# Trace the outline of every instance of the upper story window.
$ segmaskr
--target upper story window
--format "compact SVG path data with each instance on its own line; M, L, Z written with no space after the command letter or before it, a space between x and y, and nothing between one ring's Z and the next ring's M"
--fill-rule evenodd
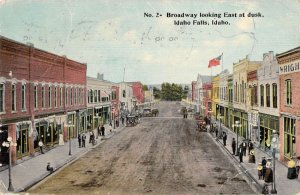
M266 86L266 106L269 107L270 107L270 86L268 83Z
M273 99L272 97L273 101L273 108L277 108L277 85L278 84L274 83L272 85L272 91Z
M68 88L65 88L65 105L68 105Z
M264 87L262 84L260 87L260 103L262 104L260 104L263 108L264 104Z
M60 101L59 99L60 103L59 102L60 106L61 108L62 106L62 100L63 90L61 86L60 88L60 92L59 97L60 95Z
M126 91L124 89L122 93L123 98L126 98Z
M4 93L4 83L0 83L0 112L4 112L4 106L5 104L4 99L5 99L4 96L5 98Z
M57 87L55 87L54 90L54 106L57 107Z
M42 108L45 108L45 88L46 87L42 86Z
M34 87L34 108L37 109L38 107L38 87L36 84Z
M23 111L26 110L26 98L25 100L26 96L26 84L22 84L22 86L21 91L22 89L21 94L21 107Z
M70 105L73 105L73 88L71 88L70 91Z
M12 84L12 89L11 94L12 92L11 96L12 100L11 104L12 102L12 111L16 111L16 84Z
M286 81L285 79L285 95L286 105L291 105L292 103L292 90L291 79L287 79Z
M51 94L51 86L49 86L48 89L48 106L50 109L51 105L51 99L52 101Z

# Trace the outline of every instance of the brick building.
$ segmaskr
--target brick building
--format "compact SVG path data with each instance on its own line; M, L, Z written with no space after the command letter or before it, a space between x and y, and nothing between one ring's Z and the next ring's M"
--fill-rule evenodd
M17 147L12 149L12 159L14 164L17 159L21 159L26 156L33 155L38 149L38 141L43 141L45 147L49 148L58 143L59 138L75 137L84 122L84 117L83 113L86 106L86 65L69 59L64 56L59 56L36 48L31 44L26 45L0 36L0 125L1 161L6 162L8 158L7 152L2 146L2 142L6 140L8 136L12 137L13 141L17 143Z
M132 112L136 112L134 111L143 104L145 100L145 96L142 83L140 82L127 82L132 88L133 95L132 99L132 103L133 107L135 110L129 110Z
M300 93L300 84L299 80L300 74L300 47L298 47L280 54L276 55L279 66L280 103L280 122L279 139L280 141L279 146L280 160L287 160L296 157L300 157Z

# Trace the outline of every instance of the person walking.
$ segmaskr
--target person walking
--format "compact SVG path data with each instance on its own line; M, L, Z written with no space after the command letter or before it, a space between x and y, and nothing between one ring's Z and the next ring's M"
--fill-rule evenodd
M261 164L263 168L262 171L262 179L266 178L265 177L266 169L266 165L267 161L266 161L265 157L262 157L262 160Z
M104 136L105 136L105 128L103 124L101 127L101 135Z
M257 167L258 173L258 178L259 180L263 179L263 172L262 174L263 167L261 163L259 163Z
M267 186L270 186L271 183L273 183L273 172L271 168L271 162L267 162L266 165L266 170L264 180Z
M98 139L98 136L101 136L101 133L100 124L97 129L97 135L96 139Z
M253 151L254 147L254 146L252 142L250 141L252 140L249 140L248 145L248 156L250 153L252 149Z
M247 146L246 140L243 140L242 144L243 154L245 156L246 156Z
M112 131L112 123L110 121L109 128L110 134Z
M85 147L86 135L84 133L82 136L82 147L86 148Z
M93 146L95 142L95 136L93 131L91 131L90 138L91 142L89 143L92 143Z
M122 115L121 119L123 127L124 125L124 117Z
M81 136L82 135L78 134L78 138L79 148L81 148Z
M241 143L238 150L239 154L239 157L240 163L243 163L243 147Z
M38 144L40 149L41 154L44 154L43 149L43 143L41 139Z
M223 142L224 146L226 146L227 136L226 132L223 132Z
M254 150L251 150L249 154L249 157L248 162L251 163L255 163L256 162L255 159Z
M236 142L234 137L232 140L232 143L231 143L233 155L235 155L236 149Z
M215 132L216 137L218 137L218 128L216 123L214 124Z

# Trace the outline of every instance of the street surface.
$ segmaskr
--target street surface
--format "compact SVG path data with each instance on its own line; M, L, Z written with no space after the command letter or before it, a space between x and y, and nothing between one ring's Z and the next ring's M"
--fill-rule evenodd
M142 119L140 124L134 127L128 127L114 136L104 142L81 158L28 191L32 193L40 193L55 194L59 193L70 194L98 193L101 194L134 194L146 193L161 194L208 194L223 193L227 194L238 193L248 194L253 192L244 179L239 175L237 171L224 154L206 133L197 131L195 123L189 119L184 119L179 112L181 106L179 102L162 102L157 106L159 109L159 116L155 118L151 117Z

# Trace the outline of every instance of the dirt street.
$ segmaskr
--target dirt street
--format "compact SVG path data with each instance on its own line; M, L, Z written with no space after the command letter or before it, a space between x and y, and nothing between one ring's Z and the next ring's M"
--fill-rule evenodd
M238 173L236 169L232 166L227 158L213 142L207 133L196 131L195 124L191 119L183 119L179 112L181 105L177 102L161 102L158 106L160 112L159 117L152 117L142 119L140 124L134 127L127 127L119 133L107 140L98 147L50 178L45 182L28 192L58 194L56 193L73 194L95 193L104 194L138 194L142 193L163 194L208 194L223 193L227 194L240 193L254 193Z

